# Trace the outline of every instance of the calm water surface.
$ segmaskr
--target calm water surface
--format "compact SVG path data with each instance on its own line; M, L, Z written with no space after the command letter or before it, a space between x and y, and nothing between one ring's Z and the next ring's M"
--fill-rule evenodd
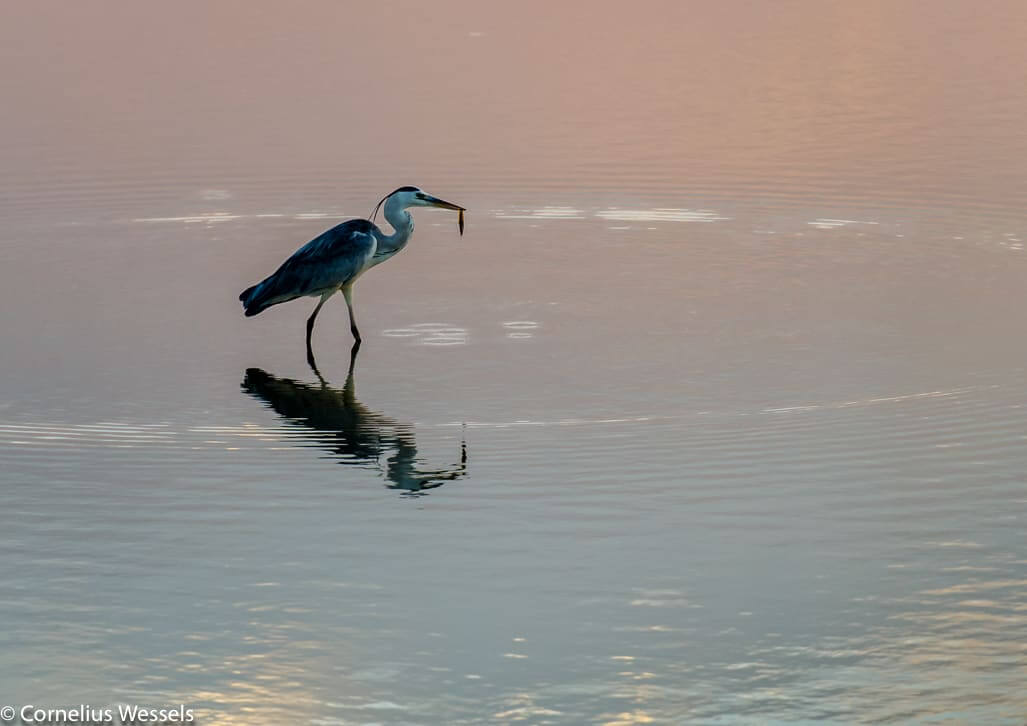
M803 0L770 4L637 3L583 10L546 3L303 4L7 4L0 13L0 341L0 704L188 704L207 724L928 722L1021 723L1027 711L1027 567L1025 255L1027 12L1021 3L829 3ZM411 183L470 209L463 239L452 214L420 209L411 247L357 284L355 299L366 343L350 372L348 323L341 299L325 307L315 336L320 378L303 361L303 323L313 304L299 301L244 320L236 296L308 239L345 216L365 216L384 192Z

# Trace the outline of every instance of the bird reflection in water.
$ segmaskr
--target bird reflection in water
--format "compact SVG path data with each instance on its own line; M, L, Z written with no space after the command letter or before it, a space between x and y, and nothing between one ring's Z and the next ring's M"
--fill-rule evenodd
M320 384L311 384L274 376L254 367L247 370L242 385L244 391L267 404L281 416L300 426L305 426L316 431L315 440L333 454L342 458L341 464L371 465L381 470L388 482L388 488L401 490L404 495L418 496L447 482L465 477L467 470L466 443L462 438L459 463L447 469L421 469L413 427L371 410L358 401L355 394L354 371L358 346L353 346L347 378L343 389L332 388L320 374L312 357L309 361Z

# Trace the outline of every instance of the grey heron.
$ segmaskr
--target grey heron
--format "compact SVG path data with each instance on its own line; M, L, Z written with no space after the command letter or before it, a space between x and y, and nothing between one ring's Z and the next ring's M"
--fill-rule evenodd
M355 348L360 345L361 337L356 323L352 299L352 285L362 273L392 257L404 248L412 235L414 225L408 207L434 207L460 212L460 228L462 233L464 208L432 196L412 185L399 188L380 201L369 219L354 219L346 221L326 231L300 248L271 275L259 283L246 289L240 295L247 317L256 315L271 306L301 297L317 297L321 298L306 323L306 340L308 361L312 359L311 337L315 320L322 306L334 294L341 291L346 301ZM372 220L383 203L385 220L393 227L393 235L386 234Z

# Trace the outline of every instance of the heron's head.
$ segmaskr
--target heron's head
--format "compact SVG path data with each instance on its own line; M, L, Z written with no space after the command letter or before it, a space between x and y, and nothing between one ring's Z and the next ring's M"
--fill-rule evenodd
M417 187L407 186L399 189L391 196L399 196L403 207L414 207L418 206L427 207L433 207L455 211L460 211L465 209L460 206L443 200L425 192Z
M383 203L397 210L413 207L433 207L457 211L466 211L462 207L435 197L414 186L403 186L391 193L381 200L375 208L372 218Z

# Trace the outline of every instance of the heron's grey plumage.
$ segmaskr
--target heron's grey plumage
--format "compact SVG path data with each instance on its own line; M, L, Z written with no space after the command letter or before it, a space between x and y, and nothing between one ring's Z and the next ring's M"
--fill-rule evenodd
M349 312L351 331L358 346L361 339L356 323L352 300L352 284L363 272L395 255L405 247L413 231L413 219L406 209L417 205L464 211L462 207L431 196L415 187L400 187L380 201L374 212L384 204L384 216L395 232L389 236L370 220L360 219L346 221L328 230L301 247L271 275L259 283L244 290L239 297L243 304L246 316L256 315L271 306L301 297L312 296L321 298L307 322L307 345L308 361L313 357L310 342L315 319L323 304L338 291L343 292Z
M284 262L274 274L240 294L247 316L256 315L268 307L300 297L322 295L335 292L345 285L352 283L366 267L376 250L378 237L381 233L374 224L363 218L344 222L326 231L303 246Z

